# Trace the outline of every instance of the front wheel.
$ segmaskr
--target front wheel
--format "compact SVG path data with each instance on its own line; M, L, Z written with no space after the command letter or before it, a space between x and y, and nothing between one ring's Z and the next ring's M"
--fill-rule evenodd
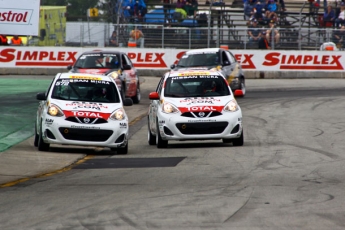
M243 96L241 97L245 96L246 90L244 79L242 79L241 82L241 89L243 93Z
M50 144L49 143L45 143L43 139L42 124L43 123L41 123L39 135L38 142L38 150L41 151L49 151Z
M117 151L115 152L119 155L124 155L128 153L128 141L126 145L124 148L111 148L111 151Z
M163 140L160 134L158 122L158 119L156 123L157 125L156 140L157 149L158 148L167 148L168 142L167 140Z
M156 145L156 138L152 133L150 129L150 125L149 118L148 119L148 144L151 145Z
M233 146L243 146L244 142L244 137L243 132L244 134L243 129L241 135L239 138L235 139L233 139L233 140L232 143L233 141Z
M35 121L35 127L34 128L35 132L34 139L34 146L37 147L38 147L39 135L38 133L37 135L37 125Z

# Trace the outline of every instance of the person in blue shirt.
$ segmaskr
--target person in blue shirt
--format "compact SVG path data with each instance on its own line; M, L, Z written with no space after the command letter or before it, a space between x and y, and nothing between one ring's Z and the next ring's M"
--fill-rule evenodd
M334 24L335 18L335 12L330 4L329 6L328 4L327 9L324 13L323 17L324 25L328 24L326 23L328 22L332 22L330 23Z

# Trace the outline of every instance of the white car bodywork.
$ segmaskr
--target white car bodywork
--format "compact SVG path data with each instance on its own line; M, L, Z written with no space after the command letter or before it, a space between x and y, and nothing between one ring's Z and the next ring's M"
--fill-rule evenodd
M157 147L167 147L168 140L203 140L222 139L224 143L232 143L237 146L243 145L243 137L242 114L241 108L237 103L227 82L220 72L212 70L185 70L181 71L172 71L166 74L161 80L155 92L150 93L151 104L149 108L148 117L148 141L150 145L157 144ZM221 92L229 92L222 94L217 94L214 92L202 96L194 92L204 80L200 78L209 79L216 78L224 83L226 90ZM174 81L179 84L179 82L189 88L187 89L188 93L174 94L168 95L166 89L172 86ZM195 82L192 81L195 77Z
M58 144L71 145L108 147L121 154L126 154L128 150L128 130L129 132L128 118L123 107L123 103L118 89L115 82L111 77L99 75L95 75L76 73L61 73L57 74L48 90L45 94L38 94L37 98L40 102L38 107L35 128L35 145L41 151L48 151L50 144ZM87 89L94 88L107 89L109 95L111 91L110 99L104 99L106 96L101 97L101 99L93 98L89 98L86 94L82 96L80 92ZM73 89L69 93L69 98L61 96L63 92L55 93L63 87L69 87ZM77 96L73 95L73 90L75 91ZM56 95L61 95L58 99Z

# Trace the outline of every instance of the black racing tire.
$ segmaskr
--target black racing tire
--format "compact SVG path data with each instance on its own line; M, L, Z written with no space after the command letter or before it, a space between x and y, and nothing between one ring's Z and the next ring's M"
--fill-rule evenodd
M41 123L39 135L38 144L38 150L41 151L49 151L50 144L49 143L45 143L43 139L42 125L42 121Z
M122 148L111 148L111 151L115 151L118 155L126 155L128 152L128 141L126 145L126 146Z
M163 140L161 136L159 130L159 128L158 119L156 123L157 127L156 138L156 142L157 148L167 148L168 145L168 141L167 140Z
M125 95L125 86L123 83L120 91L120 95L123 102L124 101L126 96Z
M136 95L132 97L133 103L135 104L139 104L141 99L141 95L140 88L139 84L138 84L136 92Z
M243 146L244 142L244 134L243 134L244 132L242 128L242 132L240 137L235 139L232 139L233 146Z
M151 145L156 145L156 138L152 133L150 129L149 117L148 120L148 144Z
M34 128L35 132L34 137L34 146L37 147L38 147L39 135L38 133L37 135L37 125L35 121L35 127Z
M244 78L242 78L241 81L240 85L241 85L240 89L241 89L243 93L242 97L244 97L246 93L246 90Z

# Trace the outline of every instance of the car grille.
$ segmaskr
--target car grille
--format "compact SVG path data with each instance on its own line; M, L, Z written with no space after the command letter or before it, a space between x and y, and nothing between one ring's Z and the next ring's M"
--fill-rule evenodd
M186 112L182 114L181 115L181 116L193 118L198 118L209 117L213 117L218 116L223 114L217 111L211 111L209 112Z
M229 122L196 122L194 123L177 123L176 126L182 134L188 135L201 134L218 134L223 132L227 126Z
M107 123L107 121L101 118L93 118L77 117L70 117L66 118L66 121L75 122L75 123L90 124L100 124Z
M82 129L74 128L60 127L59 130L63 137L68 140L85 141L99 142L103 142L109 139L109 137L113 134L113 130L107 130L87 129Z

